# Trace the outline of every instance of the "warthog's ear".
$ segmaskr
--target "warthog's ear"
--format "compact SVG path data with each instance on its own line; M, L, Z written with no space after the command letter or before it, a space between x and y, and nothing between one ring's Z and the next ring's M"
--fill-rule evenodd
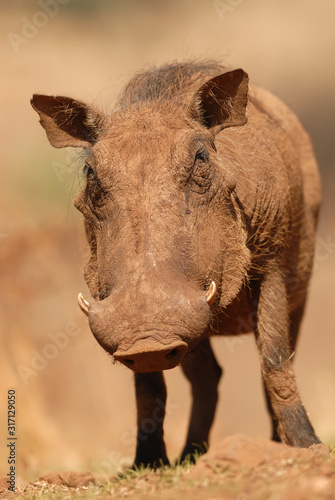
M245 115L248 96L248 76L241 68L233 71L227 72L211 79L202 85L194 97L190 108L191 116L208 128L213 129L215 133L227 127L244 125L247 121L246 113Z
M98 111L82 102L67 97L38 95L35 94L31 100L32 107L40 115L40 122L46 132L51 145L57 148L68 147L78 147L87 148L92 146L97 140L102 125L103 117Z

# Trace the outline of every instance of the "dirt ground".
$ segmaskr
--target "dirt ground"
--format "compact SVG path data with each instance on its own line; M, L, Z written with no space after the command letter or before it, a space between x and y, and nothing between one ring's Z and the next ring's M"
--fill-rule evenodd
M330 500L335 498L335 455L329 453L329 449L323 445L316 445L306 450L294 448L281 444L234 434L213 447L192 466L188 465L168 467L155 471L145 469L134 472L125 472L122 477L108 477L87 472L81 473L68 471L48 473L40 477L38 481L22 486L18 489L17 498L38 498L42 495L47 498L127 498L150 499L156 498L175 499L182 497L188 499L213 499L241 500L252 499L259 500L272 499L281 500L324 499ZM0 498L12 498L8 491L0 490Z
M295 359L295 368L301 396L321 440L331 449L335 444L335 318L334 312L335 241L334 168L335 154L333 137L335 69L333 63L335 6L330 0L317 7L313 0L233 2L229 0L192 2L188 0L98 1L64 0L55 14L41 17L41 4L34 0L0 1L2 37L1 103L0 264L0 442L7 440L7 390L15 389L16 396L16 433L18 440L16 459L17 486L33 482L25 494L27 498L42 497L53 491L61 498L90 494L83 485L79 491L67 486L47 486L36 479L56 471L89 472L101 485L92 486L92 495L152 497L159 491L161 498L177 498L177 494L194 498L234 498L331 498L334 490L334 457L310 452L303 454L288 449L270 448L270 427L261 386L258 358L253 338L246 337L213 339L213 347L224 374L220 387L220 399L211 436L211 450L193 468L178 468L156 473L147 472L106 483L106 477L113 477L132 462L135 445L135 406L132 374L125 368L115 365L96 343L76 302L78 291L88 292L81 273L85 244L81 216L73 209L71 199L80 188L80 170L71 151L52 150L28 101L34 92L67 95L92 102L108 111L122 87L134 72L150 65L178 59L211 57L247 70L253 82L266 87L288 102L298 114L311 134L319 161L323 181L324 201L317 240L314 275L311 284L308 306ZM189 387L178 368L166 373L168 392L168 413L164 429L170 460L178 458L186 433L190 404ZM244 448L256 461L251 463L242 452L232 461L228 436L234 436L236 450ZM8 449L0 445L0 478L8 474ZM256 460L262 453L268 457L264 463Z

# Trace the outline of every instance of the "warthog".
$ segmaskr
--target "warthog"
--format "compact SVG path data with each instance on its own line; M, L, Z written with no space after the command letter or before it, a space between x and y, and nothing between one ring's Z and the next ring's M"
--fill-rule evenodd
M248 75L241 69L229 71L215 62L187 63L164 65L141 73L130 80L111 114L102 113L94 107L68 97L35 95L31 101L52 146L83 148L86 152L86 188L74 199L75 206L83 215L91 254L85 268L85 277L93 300L87 301L79 293L79 305L88 317L90 327L99 344L115 359L135 372L138 435L135 464L155 465L168 462L163 436L166 390L162 371L180 365L192 388L193 401L187 440L180 458L205 449L217 404L217 387L222 372L211 349L210 336L253 332L258 347L266 398L273 425L273 439L295 446L306 447L319 442L300 399L292 366L292 362L313 262L314 238L320 198L319 175L310 139L295 115L278 99L263 89L248 86Z

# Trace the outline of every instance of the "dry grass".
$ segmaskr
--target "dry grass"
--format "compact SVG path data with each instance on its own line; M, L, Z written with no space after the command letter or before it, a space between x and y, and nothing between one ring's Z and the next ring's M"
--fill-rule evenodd
M189 464L179 465L172 467L164 467L156 471L149 470L144 468L133 471L128 470L121 476L110 479L101 476L96 478L97 485L91 484L79 487L57 486L41 481L28 485L18 491L16 498L35 500L40 498L54 500L82 499L133 498L140 500L149 500L159 498L166 500L176 500L182 497L186 500L209 499L242 499L251 498L255 500L317 498L322 499L335 499L335 458L319 457L317 461L313 457L307 460L297 459L283 459L271 464L267 463L251 469L244 467L236 472L236 467L212 463L212 469L198 475L195 468ZM12 499L10 496L2 497L0 493L0 498Z

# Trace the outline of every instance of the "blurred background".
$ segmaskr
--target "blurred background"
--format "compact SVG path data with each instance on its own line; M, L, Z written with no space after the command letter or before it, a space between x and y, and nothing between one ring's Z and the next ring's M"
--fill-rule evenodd
M311 284L309 301L295 361L298 383L304 403L320 438L328 445L335 445L335 348L334 289L335 263L334 194L335 38L334 25L335 5L332 0L317 2L310 0L207 0L43 0L1 0L1 85L0 280L1 303L0 362L2 374L0 378L0 474L7 474L7 451L4 445L7 434L7 389L16 388L19 475L28 480L50 470L65 469L107 471L132 461L135 444L135 406L132 373L125 368L112 365L110 359L96 343L88 327L86 317L79 311L76 298L79 291L88 292L80 271L86 246L81 217L72 206L72 198L80 188L80 171L70 150L54 150L49 144L29 101L33 93L66 95L95 103L108 113L123 86L135 72L154 64L193 58L216 58L232 67L241 67L248 72L253 83L266 87L284 100L297 112L313 139L323 179L324 203L319 227L314 276ZM214 349L226 373L220 385L220 401L212 434L212 443L238 431L253 436L270 437L270 428L262 393L258 360L253 338L214 339ZM168 388L168 407L165 434L170 457L177 457L185 438L190 403L189 388L179 369L166 372Z

